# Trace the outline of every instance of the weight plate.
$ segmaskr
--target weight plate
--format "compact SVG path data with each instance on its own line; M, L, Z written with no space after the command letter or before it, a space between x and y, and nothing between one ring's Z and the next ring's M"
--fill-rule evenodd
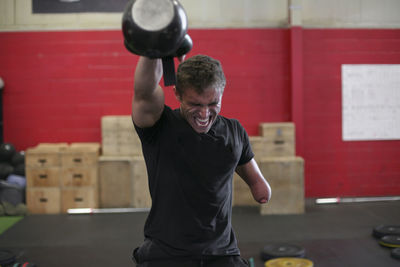
M400 248L394 248L396 249L392 249L391 254L392 257L398 259L400 259Z
M2 266L14 263L16 259L16 255L13 253L9 251L5 250L0 250L0 265Z
M262 249L261 253L261 257L263 261L267 261L267 260L275 258L288 257L298 257L303 258L305 255L305 250L303 247L296 245L284 243L270 243L272 244L268 244Z
M269 260L263 265L266 267L313 267L313 262L307 259L299 258L286 257L284 258L278 258Z
M379 242L382 246L389 247L400 247L400 235L388 235L383 237L382 237Z
M378 238L382 238L383 236L390 235L400 235L400 225L382 225L384 224L376 226L373 230L373 236L377 237Z

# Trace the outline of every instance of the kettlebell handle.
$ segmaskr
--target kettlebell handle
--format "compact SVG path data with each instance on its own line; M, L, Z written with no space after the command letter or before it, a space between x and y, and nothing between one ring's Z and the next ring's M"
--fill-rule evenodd
M176 85L176 79L175 68L174 59L172 56L162 57L163 76L164 82L164 86L169 86Z
M174 57L178 57L182 56L186 54L191 50L193 45L192 40L188 34L186 34L184 39L182 43L175 53L173 55L164 57L162 59L163 72L164 84L165 86L169 86L176 85L176 77L175 70Z

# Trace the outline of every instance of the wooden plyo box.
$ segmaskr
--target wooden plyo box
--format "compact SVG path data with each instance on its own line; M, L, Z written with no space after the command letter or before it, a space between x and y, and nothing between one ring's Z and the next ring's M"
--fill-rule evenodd
M35 147L27 149L25 158L26 166L26 177L27 181L26 200L28 212L34 214L45 214L49 213L51 214L60 213L60 187L61 153L65 150L68 145L65 143L41 143Z
M61 195L60 188L56 187L36 187L32 188L26 188L26 199L28 211L33 214L56 214L60 213L61 205L60 199Z
M61 189L61 212L66 213L69 209L80 208L98 208L99 206L98 196L98 192L97 188L92 186L88 187L80 186L82 187L65 187Z
M281 123L259 123L259 136L254 136L250 137L250 141L254 152L256 156L255 157L259 159L263 157L280 157L295 156L295 128L294 123L288 122Z
M260 160L259 165L261 171L271 186L272 196L268 204L260 205L260 212L262 215L271 214L299 214L304 213L305 209L304 190L304 160L300 157L277 157L273 158L264 158Z
M93 165L95 166L81 167L63 167L61 171L61 186L64 187L73 187L90 186L94 186L96 187L98 183L98 170L97 165Z
M295 156L295 145L293 140L288 140L280 142L276 142L273 140L266 137L258 136L250 136L249 139L253 152L255 155L255 159L260 159L264 157L282 157Z
M149 190L147 170L145 162L143 157L135 157L132 162L133 168L133 207L138 208L150 208L152 203Z
M26 175L27 187L59 187L60 185L60 167L27 167L26 170Z
M62 167L85 167L97 165L98 158L100 153L100 143L81 144L77 143L73 143L65 149L61 155L61 163Z
M143 157L128 157L102 156L99 160L99 180L100 202L100 208L113 208L128 207L143 208L151 206L151 200L148 187L147 172L145 163Z
M259 126L259 135L270 139L277 140L281 139L288 140L294 140L295 138L295 127L294 123L290 122L275 122L273 123L260 123Z
M63 144L61 145L48 145L40 144L37 146L26 150L26 158L25 162L27 168L36 168L57 167L61 166L61 154L67 146Z
M121 116L103 116L101 120L102 144L102 156L142 156L142 152L140 140L134 128L131 116L127 115Z
M35 147L28 149L26 155L27 199L27 205L29 213L56 213L65 212L70 208L98 208L98 169L97 164L100 151L100 143L73 143L69 145L66 143L42 143Z
M100 143L72 143L69 147L65 149L61 155L61 187L71 187L92 186L97 187L98 183L98 160L100 152Z
M61 155L61 211L65 213L68 209L81 208L99 208L98 179L98 160L100 152L100 143L73 143L65 149Z

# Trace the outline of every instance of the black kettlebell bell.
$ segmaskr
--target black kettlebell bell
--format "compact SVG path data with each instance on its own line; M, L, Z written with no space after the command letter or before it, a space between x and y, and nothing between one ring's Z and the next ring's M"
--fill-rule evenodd
M175 71L173 57L179 57L189 52L192 48L193 44L189 35L187 34L188 24L186 13L181 4L176 0L130 0L125 9L122 20L122 30L124 37L124 44L128 51L135 54L151 58L161 58L163 63L164 77L164 84L167 86L176 84Z

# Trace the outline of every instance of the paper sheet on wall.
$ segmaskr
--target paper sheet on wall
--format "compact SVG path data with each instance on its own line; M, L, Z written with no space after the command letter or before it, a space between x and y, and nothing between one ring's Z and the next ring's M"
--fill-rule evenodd
M400 140L400 64L382 64L368 65L360 64L354 65L345 63L342 67L342 137L344 141L369 140Z

